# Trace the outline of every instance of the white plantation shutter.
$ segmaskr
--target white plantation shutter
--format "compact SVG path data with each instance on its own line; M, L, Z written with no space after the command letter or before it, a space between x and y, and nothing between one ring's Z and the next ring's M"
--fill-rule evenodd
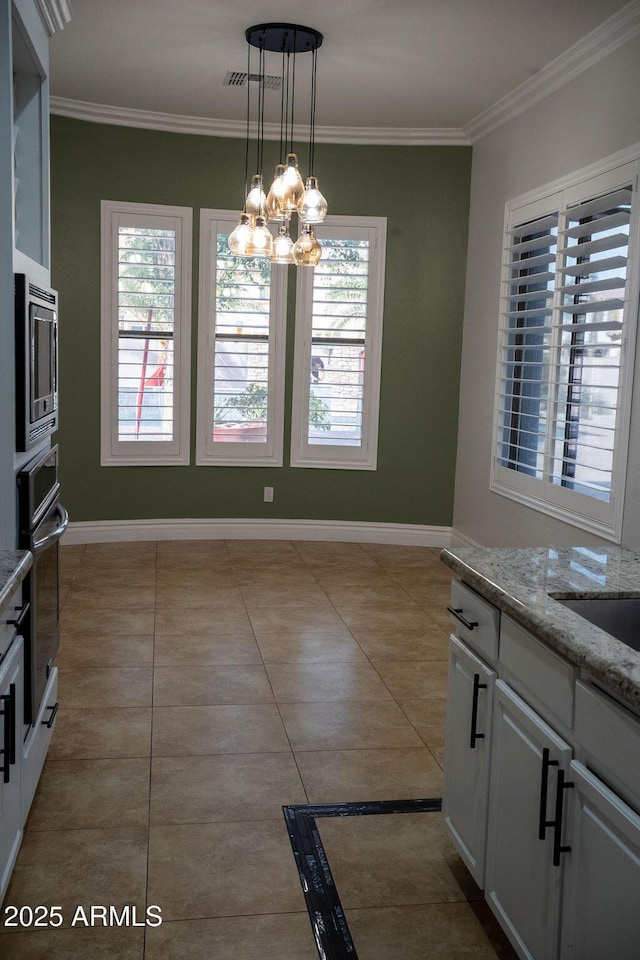
M267 258L234 256L228 251L228 236L237 224L237 215L224 211L202 210L201 214L198 381L199 380L197 462L231 465L282 465L284 365L284 336L286 301L286 269L271 264Z
M187 209L102 202L102 464L174 464L189 462L189 344L191 211Z
M614 540L619 539L628 429L628 409L633 376L632 363L638 305L637 266L632 274L628 265L638 258L637 166L634 161L512 212L507 231L502 318L500 328L495 429L495 457L491 488Z
M352 218L328 217L316 231L322 246L322 258L313 270L299 269L297 273L296 339L291 461L292 466L333 467L356 469L376 469L377 439L382 329L386 221L381 218Z

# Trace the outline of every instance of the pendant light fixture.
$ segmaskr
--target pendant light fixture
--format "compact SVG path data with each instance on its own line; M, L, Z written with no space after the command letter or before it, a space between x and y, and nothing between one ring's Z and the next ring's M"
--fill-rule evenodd
M248 183L248 165L250 149L250 94L247 90L246 148L245 153L245 201L238 225L229 237L229 248L234 255L269 256L274 263L294 263L300 266L314 266L321 257L321 247L315 235L314 225L322 222L327 211L327 201L320 192L314 170L317 58L317 51L323 40L322 34L312 28L287 23L265 23L248 28L245 34L248 45L247 88L251 75L251 48L257 48L259 53L258 90L256 118L256 172ZM267 52L279 54L281 62L280 149L273 180L266 196L263 181L265 82L265 60ZM305 182L299 170L298 157L294 150L296 55L309 52L311 64L308 174ZM299 224L299 237L294 243L289 231L293 215L297 217ZM276 227L275 237L267 228L269 222Z

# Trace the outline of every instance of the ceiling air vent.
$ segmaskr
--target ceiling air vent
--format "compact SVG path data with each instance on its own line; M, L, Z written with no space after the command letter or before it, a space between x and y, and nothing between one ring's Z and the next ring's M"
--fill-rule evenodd
M259 82L262 75L253 73L249 74L245 71L228 71L223 81L223 85L236 86L245 86L248 80L252 82ZM264 85L266 89L277 90L281 90L281 77L276 75L264 75Z

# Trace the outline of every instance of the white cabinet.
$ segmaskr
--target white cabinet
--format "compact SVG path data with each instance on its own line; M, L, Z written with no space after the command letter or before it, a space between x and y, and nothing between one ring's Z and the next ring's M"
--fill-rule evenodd
M567 828L568 850L566 855L562 915L561 960L601 960L606 957L622 960L637 960L640 953L639 933L640 887L640 818L581 763L572 760L569 776L572 787L568 795Z
M561 815L556 808L557 795L562 809L563 791L558 792L558 771L566 773L571 757L571 747L502 681L497 680L494 689L494 712L490 785L490 809L488 825L485 897L521 956L533 960L548 960L556 956L560 897L561 863L554 865L554 842L560 846Z
M20 847L23 826L21 788L22 762L22 740L24 673L23 639L18 636L13 641L0 665L0 863L0 902L3 897Z
M445 778L443 798L443 815L451 837L458 851L478 885L484 887L484 877L490 753L491 739L490 735L493 686L496 674L459 639L452 635L450 642L447 712Z
M451 637L443 805L444 821L455 846L522 960L639 960L640 949L640 718L601 691L572 663L460 582L453 582L451 607L456 634Z

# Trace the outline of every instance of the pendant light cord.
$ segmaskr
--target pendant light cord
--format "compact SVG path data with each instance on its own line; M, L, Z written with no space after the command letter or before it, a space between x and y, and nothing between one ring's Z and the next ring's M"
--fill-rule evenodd
M250 143L250 79L251 57L251 45L248 44L247 63L247 87L246 110L246 125L245 148L245 183L243 212L246 212L246 201L249 186L248 181L249 141Z
M312 56L311 95L310 125L309 134L309 176L314 176L315 148L315 133L316 111L316 88L317 66L317 45L313 47Z

